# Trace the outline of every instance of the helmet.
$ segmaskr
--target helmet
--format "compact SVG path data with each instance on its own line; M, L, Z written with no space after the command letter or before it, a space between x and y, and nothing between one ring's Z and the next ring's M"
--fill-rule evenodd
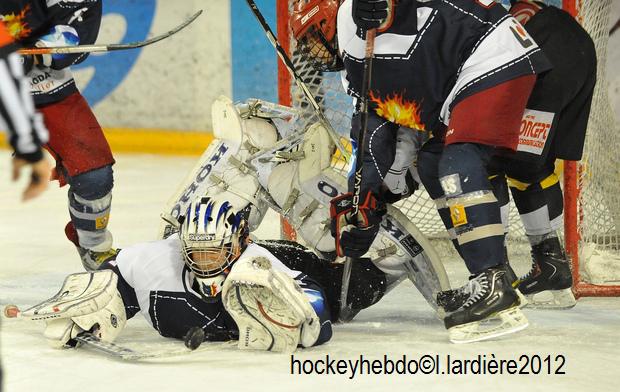
M343 69L343 63L338 54L337 46L336 23L337 15L340 4L340 0L297 0L291 17L290 24L294 38L297 40L301 55L317 70L322 71L337 71Z
M192 202L189 206L179 228L183 260L186 265L193 274L203 296L207 298L215 298L221 291L224 280L231 266L239 257L244 247L245 240L248 235L246 221L243 213L235 210L229 202L218 203L209 198L201 198Z

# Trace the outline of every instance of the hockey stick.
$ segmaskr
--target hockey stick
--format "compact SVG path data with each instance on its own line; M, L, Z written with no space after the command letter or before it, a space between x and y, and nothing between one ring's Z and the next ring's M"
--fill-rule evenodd
M173 29L163 34L146 40L123 44L103 44L67 46L56 47L28 48L20 49L19 53L23 55L65 54L85 53L104 52L133 49L139 48L150 45L163 40L173 35L187 27L197 19L203 12L201 9L180 25Z
M360 133L358 138L355 159L354 184L352 206L353 209L352 216L357 217L359 210L359 201L361 189L365 137L367 130L369 112L368 103L368 97L370 89L372 72L372 62L376 29L371 29L366 32L364 65L363 70L363 80L361 88L360 107L360 111L362 115ZM339 321L346 322L351 321L355 314L350 305L347 305L348 292L353 260L351 257L346 257L343 267L343 272L340 299L340 310Z
M294 65L279 42L255 3L253 0L245 0L265 32L268 39L276 50L279 57L293 78L296 84L302 91L304 95L313 108L316 115L327 130L329 135L332 139L340 152L348 163L351 155L343 146L338 135L331 125L329 121L325 116L317 101L301 77L297 72Z
M188 348L184 348L143 352L134 350L114 343L101 341L98 337L88 332L84 332L74 339L85 346L89 347L100 353L125 361L138 361L152 359L166 358L184 355L194 352L198 353L203 351L219 349L223 349L229 346L236 346L236 341L216 342L208 342L205 348L192 350Z
M204 349L198 349L205 340L205 335L199 327L195 327L190 329L185 337L185 348L181 348L162 350L157 350L146 352L137 351L112 342L101 341L97 336L90 332L86 331L81 333L73 339L86 347L91 348L100 353L125 361L139 361L149 359L165 358L188 354L192 352L200 352L220 348L237 343L233 341L219 342L210 342ZM7 319L30 320L22 316L22 312L17 305L5 305L2 315ZM203 334L195 334L196 330L200 330Z

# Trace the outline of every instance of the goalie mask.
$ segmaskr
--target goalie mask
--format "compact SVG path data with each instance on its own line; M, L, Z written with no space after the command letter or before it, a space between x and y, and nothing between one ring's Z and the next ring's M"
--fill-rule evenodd
M294 37L297 41L299 50L304 60L309 61L315 70L322 71L338 71L343 69L343 63L338 54L336 28L336 21L340 0L297 0L290 21L291 29Z
M225 279L232 265L239 257L245 246L245 240L247 236L247 226L243 213L235 210L229 202L217 203L208 198L201 198L191 203L187 210L179 230L182 248L182 254L184 262L194 276L200 292L205 300L215 299L221 291Z

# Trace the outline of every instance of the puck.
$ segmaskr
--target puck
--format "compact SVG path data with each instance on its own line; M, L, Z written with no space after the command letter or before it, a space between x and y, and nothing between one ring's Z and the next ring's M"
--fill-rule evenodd
M184 343L186 347L193 351L197 349L201 345L205 338L205 333L202 328L198 327L191 327L188 331L184 338Z
M16 318L18 315L20 311L18 307L15 305L9 304L11 305L6 305L4 309L4 313L5 317L10 318Z

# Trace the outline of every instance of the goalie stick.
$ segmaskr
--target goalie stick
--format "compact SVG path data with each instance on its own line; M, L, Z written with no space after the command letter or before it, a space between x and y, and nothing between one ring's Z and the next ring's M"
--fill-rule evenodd
M338 135L331 125L329 121L325 116L317 101L301 77L297 72L294 65L277 39L256 4L253 0L245 0L260 24L268 39L276 50L279 57L293 78L296 84L302 91L304 95L313 108L316 115L328 131L329 136L331 137L338 149L348 163L351 155L343 146Z
M185 339L186 348L179 348L163 350L156 350L144 352L131 349L112 342L106 342L102 341L92 333L87 331L81 333L73 339L85 347L91 348L97 352L103 354L125 361L138 361L152 359L165 358L189 354L192 352L199 352L216 349L222 349L236 344L236 341L217 342L210 342L207 346L202 349L198 349L204 340L204 335L198 336L202 341L198 342L191 342L192 338L196 338L195 334L191 334L192 328L188 333ZM23 320L19 306L12 305L6 305L3 311L3 316L8 319L16 319Z
M209 342L205 347L192 350L189 348L183 348L163 350L156 350L144 352L131 349L114 343L101 341L98 337L89 332L84 332L74 339L85 346L89 347L100 353L128 362L155 359L166 358L184 355L194 352L198 353L203 351L219 349L223 349L236 346L237 341L215 342Z
M122 44L102 44L86 45L66 46L54 47L32 48L25 48L18 50L19 54L24 55L64 54L87 53L102 52L106 52L139 48L150 45L163 40L173 35L187 27L197 19L204 12L200 10L183 23L171 30L165 33L146 40Z

